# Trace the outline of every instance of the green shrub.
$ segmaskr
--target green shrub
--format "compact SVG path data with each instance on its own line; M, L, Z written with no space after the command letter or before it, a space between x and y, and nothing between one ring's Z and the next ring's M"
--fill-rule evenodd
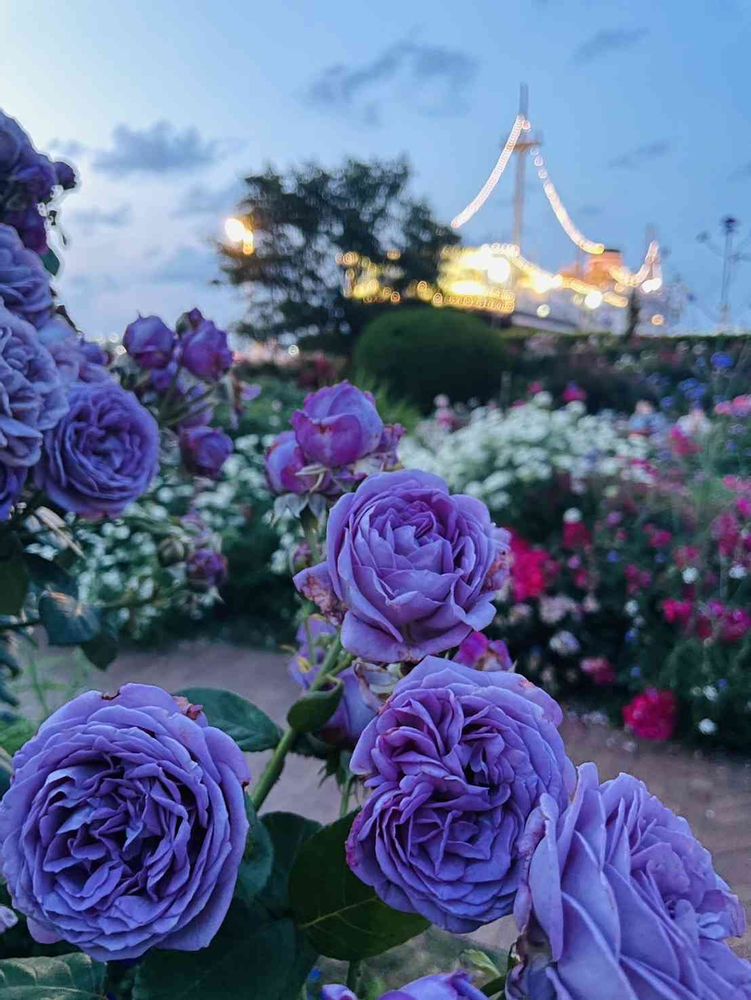
M506 354L501 332L493 330L481 319L455 310L414 307L397 309L371 322L364 331L355 351L355 369L379 384L386 385L394 396L412 403L425 412L430 410L436 395L443 393L456 403L474 398L485 401L498 392L505 366Z

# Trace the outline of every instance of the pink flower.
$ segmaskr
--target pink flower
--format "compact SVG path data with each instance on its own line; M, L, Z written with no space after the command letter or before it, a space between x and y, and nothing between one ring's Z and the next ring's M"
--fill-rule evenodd
M670 443L673 453L678 457L687 457L696 454L700 451L700 446L695 439L688 435L675 425L670 432Z
M634 564L628 564L625 569L625 574L627 585L627 592L630 596L648 587L652 581L652 576L651 572L641 569Z
M687 628L692 619L694 612L694 607L693 602L668 598L663 602L662 607L664 618L670 624L676 624L681 626Z
M597 686L607 686L613 684L616 680L616 674L613 666L607 658L603 657L588 657L583 659L580 664L581 669Z
M676 727L678 708L677 700L672 691L661 691L651 688L634 698L623 710L624 725L641 739L660 742L671 739Z
M673 537L672 533L664 529L660 529L651 524L646 524L644 530L648 537L651 547L658 550L666 548L671 544Z
M587 392L572 381L568 383L562 395L563 402L568 403L578 401L585 401L587 397Z

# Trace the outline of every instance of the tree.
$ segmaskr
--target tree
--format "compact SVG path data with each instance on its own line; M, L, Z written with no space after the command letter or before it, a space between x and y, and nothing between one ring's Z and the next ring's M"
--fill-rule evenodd
M359 161L350 159L333 171L312 163L282 174L270 167L245 179L247 190L239 211L254 232L256 250L251 256L230 245L221 245L222 268L230 284L248 290L248 314L238 329L261 339L288 333L297 337L322 333L356 333L372 315L372 309L344 296L338 256L351 250L378 264L387 264L389 251L399 251L398 276L392 284L401 292L413 281L435 279L441 247L458 242L455 232L435 220L427 203L408 194L410 171L407 161Z

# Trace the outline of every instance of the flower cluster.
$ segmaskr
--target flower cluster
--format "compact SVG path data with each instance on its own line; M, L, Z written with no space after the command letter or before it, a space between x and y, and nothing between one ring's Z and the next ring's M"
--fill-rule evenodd
M16 230L24 245L42 256L47 250L47 215L45 207L59 191L71 189L76 186L76 176L72 166L62 161L53 161L35 149L29 137L14 119L0 111L0 222Z
M379 1000L484 1000L485 994L472 985L470 976L465 972L427 976L403 986L398 991L385 993ZM357 996L345 986L332 985L323 987L322 1000L358 1000Z
M334 497L351 488L372 473L394 469L398 463L396 450L404 429L397 425L386 426L377 411L373 397L347 382L321 389L306 398L302 409L295 412L292 418L292 430L280 434L267 454L266 465L268 480L273 491L279 494L303 494L315 492Z

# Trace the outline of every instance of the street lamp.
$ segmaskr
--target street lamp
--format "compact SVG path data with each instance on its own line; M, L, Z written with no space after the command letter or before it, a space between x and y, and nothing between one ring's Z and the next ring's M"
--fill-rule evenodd
M255 243L253 230L249 224L243 219L236 217L230 217L225 222L224 228L226 236L231 243L241 246L243 254L249 256L255 252Z

